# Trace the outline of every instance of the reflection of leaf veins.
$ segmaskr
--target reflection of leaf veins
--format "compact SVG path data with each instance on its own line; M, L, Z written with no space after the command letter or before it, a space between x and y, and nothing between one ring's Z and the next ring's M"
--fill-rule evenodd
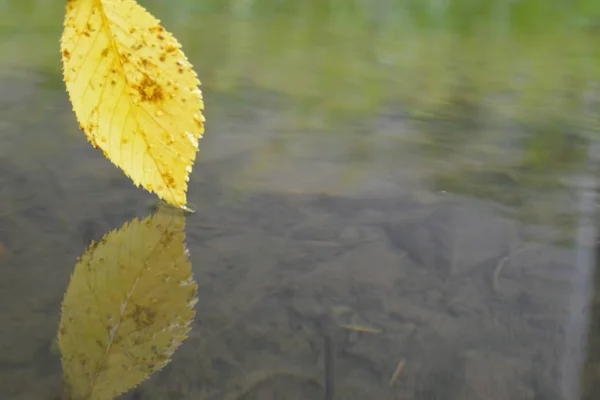
M77 263L63 301L58 337L66 389L70 399L111 399L133 387L167 364L171 356L185 338L195 314L194 309L197 287L193 277L185 246L184 216L160 212L142 221L136 219L121 228L108 234L97 243L92 243Z

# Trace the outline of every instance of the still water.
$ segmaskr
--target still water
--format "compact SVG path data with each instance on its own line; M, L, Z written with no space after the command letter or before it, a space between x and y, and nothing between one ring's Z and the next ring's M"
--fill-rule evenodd
M207 129L189 185L188 200L196 212L185 217L157 204L153 196L136 187L87 142L77 125L62 82L59 45L64 3L40 0L0 1L0 399L63 399L63 379L73 362L56 343L57 335L81 344L77 358L84 367L105 356L92 337L105 329L92 316L119 314L120 298L146 278L155 303L136 313L137 329L123 333L124 370L139 370L148 380L127 386L126 372L122 373L123 399L226 400L276 399L557 400L595 399L600 377L600 296L595 296L595 193L598 162L596 93L600 62L597 56L600 8L591 1L572 6L528 1L369 1L215 1L141 2L179 39L200 77L206 105ZM144 346L153 321L165 317L170 327L190 322L190 331L162 371L144 373L148 360L133 365L128 352ZM67 318L61 306L81 279L76 273L101 254L109 260L163 270L159 283L141 273L135 281L109 268L72 301L82 311ZM196 283L197 302L179 289ZM187 318L180 304L195 308L195 316ZM189 251L190 272L185 260L184 241ZM187 285L167 286L172 278ZM96 385L115 385L108 379Z

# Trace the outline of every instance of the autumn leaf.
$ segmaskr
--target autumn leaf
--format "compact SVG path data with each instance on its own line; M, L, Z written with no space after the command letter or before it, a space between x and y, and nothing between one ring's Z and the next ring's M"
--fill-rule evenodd
M136 219L121 228L108 234L97 243L92 243L76 265L62 303L62 312L57 336L67 397L73 400L85 399L96 400L111 399L135 386L168 363L172 355L185 338L195 314L197 286L193 278L185 247L184 218L179 211L174 215L159 209L156 214L142 221Z
M67 6L61 43L64 81L76 116L89 142L125 173L138 186L142 186L170 204L184 208L187 202L186 195L189 178L198 150L198 142L204 131L203 102L198 79L176 39L160 25L159 21L133 0L69 0Z

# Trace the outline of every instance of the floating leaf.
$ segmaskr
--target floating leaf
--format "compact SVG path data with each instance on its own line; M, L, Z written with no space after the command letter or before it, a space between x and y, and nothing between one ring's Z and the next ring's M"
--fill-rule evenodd
M67 7L61 44L64 80L77 118L90 143L99 149L137 185L157 194L162 200L179 207L186 207L187 184L197 153L199 140L204 133L203 101L197 77L175 38L161 26L158 20L132 0L69 0Z
M66 392L70 400L86 399L96 400L111 399L133 387L167 364L171 356L185 338L194 315L197 287L193 277L185 246L184 216L160 212L142 221L136 219L121 228L108 234L97 243L92 243L77 263L63 301L58 336Z

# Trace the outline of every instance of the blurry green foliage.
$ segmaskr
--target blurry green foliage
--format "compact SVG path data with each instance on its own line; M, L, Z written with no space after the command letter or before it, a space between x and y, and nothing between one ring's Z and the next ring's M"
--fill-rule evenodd
M175 4L154 0L140 2L162 18L165 24L186 44L193 62L198 65L206 83L212 90L234 92L247 83L293 96L305 105L304 113L343 112L365 114L379 109L393 99L405 101L416 112L434 112L453 103L458 95L462 102L480 103L496 95L510 96L518 105L504 112L519 119L543 118L571 109L572 94L592 79L597 81L599 70L600 1L586 0L569 2L554 0L375 0L309 0L300 2L287 0L180 0ZM0 4L0 50L11 49L7 65L24 64L57 73L57 56L52 46L59 32L64 3L45 0L22 0L17 2L4 0ZM467 93L457 93L457 81Z

